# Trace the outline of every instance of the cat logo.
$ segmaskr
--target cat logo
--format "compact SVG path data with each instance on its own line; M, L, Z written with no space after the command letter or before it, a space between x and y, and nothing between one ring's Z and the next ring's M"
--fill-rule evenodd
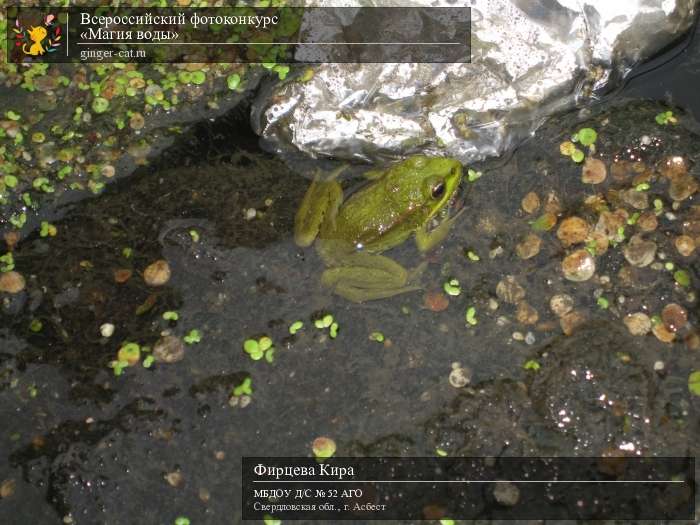
M13 30L15 34L15 46L20 48L25 55L34 56L41 56L47 53L54 53L61 45L62 33L60 24L55 24L56 18L54 15L50 14L45 17L43 25L31 26L25 29L17 18Z

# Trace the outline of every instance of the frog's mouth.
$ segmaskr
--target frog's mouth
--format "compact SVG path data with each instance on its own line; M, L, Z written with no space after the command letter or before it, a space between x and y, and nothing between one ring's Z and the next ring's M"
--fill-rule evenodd
M440 227L445 221L455 217L464 211L464 189L462 184L460 184L449 200L431 219L428 225L428 231L431 232Z

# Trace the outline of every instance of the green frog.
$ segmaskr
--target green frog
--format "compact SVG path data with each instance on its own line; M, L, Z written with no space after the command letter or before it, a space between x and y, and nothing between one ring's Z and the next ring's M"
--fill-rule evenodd
M370 182L346 198L337 177L344 167L325 177L317 175L305 194L295 218L295 243L302 247L315 246L326 267L321 279L323 284L338 294L354 302L361 302L389 297L421 288L417 281L426 263L409 270L382 253L401 244L414 234L417 248L424 253L442 242L459 214L450 215L451 208L458 193L462 177L462 165L455 159L415 156L391 166L385 170L371 170L364 175Z

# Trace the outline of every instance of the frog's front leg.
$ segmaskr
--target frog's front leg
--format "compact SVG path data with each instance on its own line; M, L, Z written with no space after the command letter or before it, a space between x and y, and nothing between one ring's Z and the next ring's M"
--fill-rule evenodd
M294 239L296 244L301 247L308 247L314 242L320 230L322 224L327 223L332 226L343 199L343 194L341 186L335 179L347 166L343 165L323 179L318 172L307 190L300 204L295 218Z
M448 219L444 220L435 228L431 230L429 229L427 224L416 231L415 240L417 248L422 252L426 252L431 250L443 241L458 218L463 213L464 208Z
M341 259L335 260L333 266L324 271L322 278L322 284L330 288L337 294L351 301L360 302L385 298L420 289L416 283L418 275L422 272L423 266L411 271L406 270L403 266L386 256L358 252L344 255Z

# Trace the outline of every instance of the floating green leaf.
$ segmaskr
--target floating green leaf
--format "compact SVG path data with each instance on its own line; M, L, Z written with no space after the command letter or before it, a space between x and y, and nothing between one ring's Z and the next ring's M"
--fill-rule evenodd
M234 396L248 395L252 395L252 386L251 388L252 380L250 377L246 377L243 382L234 388L232 392Z
M451 279L444 283L443 287L446 293L451 296L459 296L461 293L461 289L459 281L456 279Z
M523 366L524 369L529 370L538 371L541 367L541 365L535 360L528 360Z
M677 119L674 115L672 111L666 111L655 115L655 119L658 125L676 124L677 123Z
M468 324L472 326L474 326L478 324L478 320L476 318L476 309L474 306L470 306L467 310L465 315L465 319Z
M200 342L202 337L200 331L196 329L193 329L183 338L184 342L190 345L195 344Z
M590 128L582 128L578 133L578 140L581 144L585 146L589 146L595 143L597 139L597 133L594 129Z
M162 314L162 318L167 321L176 321L180 318L178 312L174 311L167 311Z
M302 321L296 321L291 324L289 328L289 333L294 336L297 332L303 328L304 324Z
M102 97L96 97L92 103L92 109L95 113L99 114L103 113L107 111L109 107L109 101Z
M206 74L202 71L195 71L194 73L193 71L191 78L191 82L196 85L200 85L204 83L206 80Z
M1 256L0 257L0 272L5 273L14 270L15 266L14 260L12 252L8 252Z
M686 271L682 270L677 270L674 274L674 279L680 286L685 287L689 287L691 280L689 275Z
M694 371L689 375L688 382L688 387L690 392L695 395L700 397L700 371Z
M583 162L584 158L584 152L578 149L575 149L571 156L572 160L577 163Z
M239 75L237 74L232 74L227 77L227 85L230 90L235 90L240 84L241 79Z
M467 173L467 178L469 182L473 182L477 180L483 176L481 175L483 175L481 171L476 171L470 168Z
M373 341L381 343L384 342L385 338L384 334L380 332L377 331L370 333L369 338L372 342Z
M332 324L334 322L334 318L331 314L327 314L320 318L315 320L314 323L315 327L320 329L329 328Z

